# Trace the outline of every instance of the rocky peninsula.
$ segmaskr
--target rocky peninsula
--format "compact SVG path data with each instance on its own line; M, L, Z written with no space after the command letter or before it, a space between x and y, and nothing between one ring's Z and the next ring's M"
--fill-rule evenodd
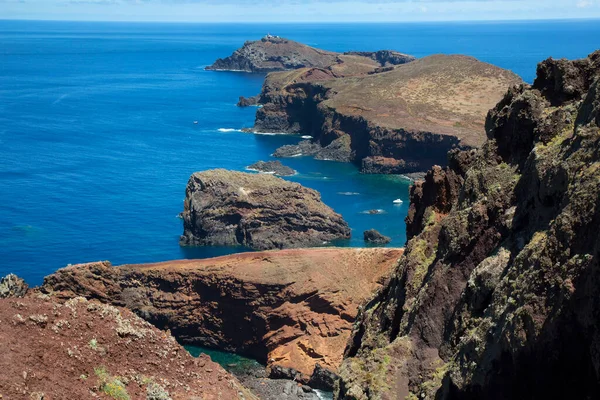
M67 298L83 296L130 309L161 329L168 329L180 342L218 348L248 355L269 365L278 374L287 369L285 377L292 379L298 374L297 380L318 387L324 369L336 373L359 306L365 300L382 284L402 253L401 249L350 249L322 248L247 253L202 260L184 260L153 264L113 267L107 262L78 265L62 269L45 279L43 291ZM321 365L311 380L316 364Z
M258 41L246 41L243 46L228 57L216 60L211 66L206 67L207 70L238 71L257 73L290 70L301 68L326 68L335 73L341 73L351 64L353 69L358 69L367 73L383 67L414 61L414 57L394 51L385 50L376 52L358 52L340 53L322 50L305 45L301 43L271 35L267 35Z
M435 55L397 66L386 72L338 77L321 69L309 68L268 74L258 101L264 106L257 110L254 131L300 133L313 136L311 151L307 154L320 159L355 162L366 173L406 173L424 171L436 164L446 165L446 153L453 148L473 148L481 146L485 140L484 122L488 110L496 104L510 86L521 82L520 78L511 72L466 56ZM282 151L276 151L274 155L299 154L309 145L303 144L297 149L288 147Z
M217 169L193 174L188 183L182 216L184 224L184 231L180 243L184 245L240 245L259 250L319 246L337 239L349 239L350 229L342 217L322 202L318 192L296 183L287 181L267 174L255 174Z
M486 117L487 140L478 150L450 152L448 167L431 169L424 180L413 187L407 224L408 244L391 280L361 311L345 353L338 395L339 399L504 399L597 398L599 391L598 317L600 310L597 293L600 288L600 122L600 50L586 58L574 61L549 59L539 64L533 86L524 84L512 87Z

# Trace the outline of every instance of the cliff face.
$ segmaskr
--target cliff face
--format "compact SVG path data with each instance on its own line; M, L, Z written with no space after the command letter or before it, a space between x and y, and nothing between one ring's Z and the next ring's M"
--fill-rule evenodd
M366 73L380 67L400 64L412 61L414 57L393 51L388 50L375 52L369 52L337 53L314 48L291 40L272 36L268 36L257 41L248 41L230 56L223 59L219 59L212 65L205 68L209 70L220 70L239 71L259 73L307 68L327 68L342 71L350 64Z
M240 384L238 380L206 356L195 359L169 334L159 330L127 310L79 298L70 299L63 303L51 296L32 293L22 298L0 299L0 341L2 349L0 356L0 398L13 400L74 399L141 399L156 400L201 398L207 400L228 399L249 400L258 399Z
M431 169L425 180L411 189L411 206L407 221L409 242L391 281L361 311L349 342L341 370L338 398L351 399L511 399L598 398L600 394L600 302L597 295L600 285L600 128L600 51L586 59L574 61L548 59L540 64L534 86L523 85L511 89L488 115L486 125L488 140L478 151L450 153L448 167Z
M184 233L181 239L181 245L242 245L259 250L281 248L319 246L334 239L346 239L350 237L350 229L342 217L322 202L318 192L295 183L268 175L259 175L218 169L193 174L188 183L182 216L184 224Z
M445 56L439 55L424 58L396 67L389 71L370 75L338 77L317 69L268 74L259 102L264 106L257 111L254 130L261 132L282 132L310 134L323 149L315 154L317 158L356 162L364 173L403 173L427 170L433 164L446 164L446 153L452 148L480 147L485 139L484 122L487 111L497 103L509 86L521 82L517 75L466 56Z
M312 374L316 363L329 370L337 371L359 305L380 285L402 253L399 249L330 249L308 249L242 254L203 260L176 261L156 264L111 267L109 263L93 263L65 268L46 278L43 288L46 292L69 298L78 295L128 308L160 328L169 329L180 342L218 348L249 355L270 365L295 369L307 376Z

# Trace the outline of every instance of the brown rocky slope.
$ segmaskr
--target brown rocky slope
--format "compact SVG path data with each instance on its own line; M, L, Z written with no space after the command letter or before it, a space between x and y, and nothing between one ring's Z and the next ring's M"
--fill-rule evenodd
M597 295L600 285L600 51L585 59L574 61L548 59L539 65L534 86L524 85L512 88L488 115L486 126L488 140L479 151L451 153L449 167L431 169L424 182L416 185L411 192L411 208L407 221L410 241L390 283L362 310L345 354L337 398L352 399L563 399L588 399L600 397L600 303Z
M471 57L435 55L397 66L389 71L363 76L354 76L338 78L319 69L306 69L268 74L259 101L264 106L258 109L254 129L259 132L281 132L309 134L325 150L316 152L316 158L356 162L364 173L400 173L426 170L435 164L445 164L447 151L456 147L479 147L485 140L484 122L487 111L497 103L510 86L521 82L520 78L511 72L479 61Z
M232 399L249 400L257 398L240 384L235 378L205 356L194 358L168 333L160 331L128 310L76 297L63 303L51 296L32 293L24 298L0 298L0 398L10 400L104 399L142 399L153 400L184 399L227 400Z
M158 327L170 330L180 342L218 348L248 355L272 366L291 367L307 376L312 374L316 363L329 370L337 371L358 307L384 280L403 252L398 249L347 249L321 248L247 253L202 260L184 260L154 264L111 267L109 263L93 263L64 268L46 278L42 290L67 298L78 295L129 308Z
M346 239L350 237L350 229L342 217L322 202L318 192L296 183L287 181L270 175L245 173L220 169L194 173L188 182L182 218L184 223L184 232L179 243L183 245L242 245L259 250L319 246L336 239Z

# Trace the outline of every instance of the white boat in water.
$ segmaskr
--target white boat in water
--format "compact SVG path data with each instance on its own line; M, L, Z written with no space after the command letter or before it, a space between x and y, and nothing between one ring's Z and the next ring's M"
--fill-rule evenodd
M403 202L403 200L399 199L397 199L392 202L395 204L402 204Z

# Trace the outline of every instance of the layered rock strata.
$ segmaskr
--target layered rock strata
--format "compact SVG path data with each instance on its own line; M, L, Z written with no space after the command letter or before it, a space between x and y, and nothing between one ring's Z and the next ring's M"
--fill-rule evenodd
M62 269L45 279L43 291L68 298L78 295L129 308L148 321L162 329L168 329L182 343L212 347L248 355L273 367L293 368L300 373L298 379L306 384L317 363L324 369L336 372L360 303L366 299L374 289L380 286L403 252L398 249L346 249L325 248L246 253L204 260L184 260L154 264L113 267L108 262L78 265ZM326 373L319 371L315 382L326 380Z
M397 66L390 71L371 75L339 77L321 69L311 68L268 74L259 101L263 106L257 112L254 130L258 132L284 132L311 135L316 146L311 154L321 159L356 162L364 173L402 173L424 171L436 164L446 165L446 152L453 148L479 147L485 140L484 122L487 111L497 103L510 86L521 82L520 78L511 72L479 61L471 57L435 55ZM285 153L276 151L275 155L306 154L306 150L287 147Z
M337 239L346 239L350 237L350 229L342 217L322 202L318 192L298 184L268 175L261 175L218 169L193 174L188 182L182 218L184 223L184 231L180 243L184 245L241 245L255 249L273 249L318 246Z
M488 141L477 151L450 153L447 168L435 168L411 190L411 206L407 221L408 245L390 282L362 309L345 354L337 397L345 399L504 399L597 398L600 394L600 352L600 305L597 294L600 287L600 119L600 51L585 59L573 61L548 59L539 65L534 86L522 85L512 88L488 115L486 123Z

